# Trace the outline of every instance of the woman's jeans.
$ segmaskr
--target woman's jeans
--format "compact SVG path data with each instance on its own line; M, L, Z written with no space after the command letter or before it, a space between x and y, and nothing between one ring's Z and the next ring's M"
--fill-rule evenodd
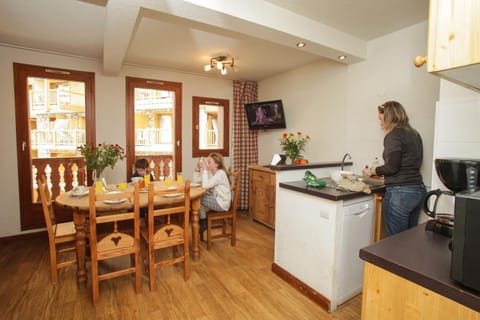
M417 185L393 186L389 187L387 186L383 201L383 213L385 228L387 236L390 236L400 232L404 231L417 225L419 217L426 191L424 184L419 184Z

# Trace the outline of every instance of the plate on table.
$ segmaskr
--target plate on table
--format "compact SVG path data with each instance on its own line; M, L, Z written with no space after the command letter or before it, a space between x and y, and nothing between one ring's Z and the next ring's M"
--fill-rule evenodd
M74 197L81 197L89 194L89 189L84 187L76 187L71 191L71 195Z
M191 183L190 186L194 188L195 187L199 187L202 185L199 183Z
M166 194L162 196L168 198L173 198L178 197L182 195L181 193L173 193L171 194Z
M119 204L124 202L128 199L122 198L120 199L110 199L104 200L104 203L109 204Z
M105 193L110 194L118 194L123 193L126 191L114 190L110 190Z

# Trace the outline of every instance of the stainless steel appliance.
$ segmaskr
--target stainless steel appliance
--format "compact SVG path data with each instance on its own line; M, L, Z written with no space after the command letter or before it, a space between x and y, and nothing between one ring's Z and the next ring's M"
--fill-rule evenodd
M480 160L474 159L435 159L436 174L449 191L435 190L429 192L424 204L425 210L432 219L427 224L425 229L453 237L450 246L452 251L451 274L452 279L467 287L480 291L480 190L479 186ZM439 197L446 194L455 197L454 213L442 213L436 212L436 203ZM429 198L435 195L433 210L428 207Z

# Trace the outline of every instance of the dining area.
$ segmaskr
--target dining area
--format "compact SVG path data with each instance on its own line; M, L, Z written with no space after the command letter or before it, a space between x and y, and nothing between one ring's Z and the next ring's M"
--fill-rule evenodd
M274 231L254 222L246 212L237 212L238 192L240 184L240 171L229 172L232 197L231 209L227 212L210 212L208 216L207 239L200 239L199 213L202 196L208 191L198 183L168 179L150 182L146 179L106 185L100 179L87 186L70 187L51 198L51 185L43 174L37 181L39 199L44 211L48 237L43 233L32 234L32 238L26 238L2 247L0 258L0 304L7 319L27 318L54 319L128 318L133 319L219 319L232 318L253 319L257 318L272 319L299 317L307 319L319 319L325 311L271 272L274 242ZM342 319L358 319L361 299L356 299L337 315ZM74 248L67 253L73 260L57 262L57 244L71 244ZM72 221L55 222L56 209L68 210ZM124 231L124 224L131 219L130 232ZM184 216L176 219L170 217L175 211ZM226 239L211 244L212 240L226 235ZM111 225L105 228L98 225L105 222ZM230 233L224 231L226 226L230 227ZM170 222L181 222L174 227ZM146 215L140 219L142 210ZM158 248L165 249L152 253ZM155 227L155 221L161 224ZM167 244L161 244L162 238Z
M134 183L122 183L105 188L101 185L85 187L81 186L60 194L54 199L55 207L69 208L72 212L72 222L53 224L51 220L54 215L46 179L43 175L38 181L40 197L44 206L47 229L54 227L53 242L56 236L60 239L57 244L64 242L58 234L66 224L70 224L70 236L64 239L71 241L75 251L76 281L79 288L91 285L94 305L99 304L99 282L132 273L135 277L135 292L141 293L141 276L149 277L150 289L154 289L155 268L162 265L180 263L184 265L185 281L189 279L190 265L190 256L194 259L200 258L198 211L201 197L205 190L199 183L192 183L188 180L171 182L159 181L141 181ZM99 266L107 260L119 256L130 256L131 263L121 270L111 271L109 275L99 272ZM155 249L169 249L173 248L173 257L169 257L167 262L155 262ZM67 267L73 264L61 262L57 263L56 259L51 259L52 283L60 282L56 274L60 264ZM60 258L61 252L55 244L49 248ZM53 213L50 218L46 215L49 211ZM91 272L86 271L89 264ZM140 217L142 211L144 216ZM190 243L192 248L190 254Z

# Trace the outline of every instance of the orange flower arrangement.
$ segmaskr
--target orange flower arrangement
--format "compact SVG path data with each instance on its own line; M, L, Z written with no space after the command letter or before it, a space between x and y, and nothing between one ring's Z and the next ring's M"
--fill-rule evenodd
M280 143L282 150L292 161L292 163L297 159L303 158L301 152L304 151L306 145L310 138L308 135L303 135L301 131L297 131L296 135L292 133L283 133L280 139Z

